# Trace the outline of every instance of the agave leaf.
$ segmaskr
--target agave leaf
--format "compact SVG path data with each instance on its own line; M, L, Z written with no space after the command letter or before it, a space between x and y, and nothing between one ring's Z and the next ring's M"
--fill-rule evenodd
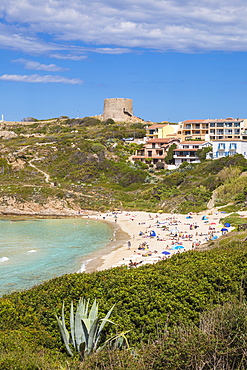
M95 299L92 306L90 311L89 314L89 318L92 323L98 316L98 307L97 300Z
M87 318L88 316L88 312L89 304L90 300L88 298L87 303L85 299L85 301L84 308L85 306L84 313L84 317Z
M69 337L70 339L69 333L66 327L65 321L64 310L64 302L63 300L62 311L62 323L64 330L64 331L66 335L67 342L69 343Z
M80 300L77 306L77 308L75 316L75 340L78 353L79 351L79 347L80 343L84 342L85 341L84 338L83 331L81 323L81 317L80 312L81 304L81 300Z
M98 318L96 318L92 324L90 330L88 340L88 352L89 354L96 349L96 345L97 341L98 331L100 319Z
M98 352L104 348L108 343L113 343L113 349L120 348L123 344L124 340L126 344L128 349L130 348L126 335L126 334L131 331L129 329L128 331L122 332L113 336L106 340L102 346L97 349L97 353Z
M97 346L98 342L100 338L101 333L107 321L108 321L114 324L114 323L109 320L109 318L115 306L115 303L111 308L106 315L104 319L100 320L102 321L100 326L98 330L97 337L95 344L95 349Z
M66 328L66 326L65 328L62 322L62 319L61 321L55 313L56 320L57 319L59 330L61 334L63 341L66 347L66 349L69 355L73 356L73 354L69 346L69 343L67 337L68 339L68 332Z
M85 356L85 346L86 346L85 342L84 342L80 344L79 348L79 352L81 360L83 360Z
M70 319L70 326L71 338L73 346L76 347L75 338L75 320L74 316L73 301L71 301Z
M88 352L88 342L89 334L86 326L83 320L81 320L81 326L83 334L83 339L85 339L81 341L82 343L85 342L85 351Z

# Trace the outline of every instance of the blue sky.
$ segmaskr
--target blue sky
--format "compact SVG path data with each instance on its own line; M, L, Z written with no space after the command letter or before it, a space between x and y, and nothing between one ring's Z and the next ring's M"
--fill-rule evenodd
M133 98L134 114L146 120L157 122L167 121L176 122L188 119L197 119L231 117L247 118L247 3L243 0L146 0L90 0L0 0L0 48L1 52L0 67L0 114L4 114L5 120L19 120L29 116L42 119L66 115L72 118L96 115L103 113L103 102L105 98Z

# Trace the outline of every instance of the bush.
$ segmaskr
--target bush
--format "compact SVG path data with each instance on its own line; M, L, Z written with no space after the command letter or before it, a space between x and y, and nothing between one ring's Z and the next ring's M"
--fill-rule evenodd
M164 169L165 165L164 167L164 163L160 162L159 161L156 165L156 169L159 170Z

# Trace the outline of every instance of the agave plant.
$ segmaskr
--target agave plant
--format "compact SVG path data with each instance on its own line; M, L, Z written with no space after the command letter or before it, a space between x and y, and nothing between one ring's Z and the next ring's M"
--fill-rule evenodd
M75 315L74 310L73 302L71 302L70 317L70 334L66 327L64 312L64 301L62 308L62 315L61 319L55 314L58 323L59 329L67 351L69 355L74 356L70 346L71 344L78 351L82 359L83 359L85 355L88 355L95 351L99 349L99 341L104 327L107 322L114 324L109 318L115 305L113 305L104 318L100 319L98 316L98 304L95 298L92 306L89 311L89 302L82 298L80 298L77 307Z

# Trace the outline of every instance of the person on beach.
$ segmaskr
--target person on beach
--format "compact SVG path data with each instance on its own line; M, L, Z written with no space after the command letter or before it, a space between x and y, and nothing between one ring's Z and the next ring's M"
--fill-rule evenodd
M127 244L128 246L128 250L130 250L131 246L131 242L129 240Z

